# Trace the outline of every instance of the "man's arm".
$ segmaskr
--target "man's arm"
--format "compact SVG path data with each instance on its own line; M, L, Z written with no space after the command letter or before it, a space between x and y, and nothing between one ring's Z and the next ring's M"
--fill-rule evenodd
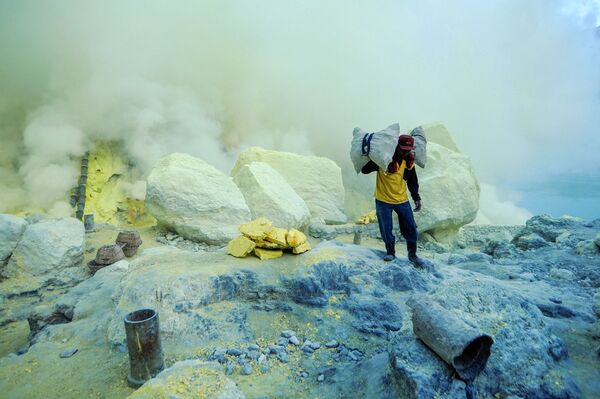
M419 186L417 174L414 167L410 169L405 169L404 176L408 188L411 194L413 201L417 204L417 208L421 208L416 202L420 202L421 198L419 194Z
M379 166L374 162L370 160L361 170L362 173L364 174L368 174L379 170Z

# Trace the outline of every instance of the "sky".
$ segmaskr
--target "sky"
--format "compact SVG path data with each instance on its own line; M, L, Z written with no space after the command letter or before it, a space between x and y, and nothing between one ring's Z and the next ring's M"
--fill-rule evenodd
M521 223L527 214L568 214L589 218L600 217L600 131L600 45L598 1L522 0L475 1L316 1L297 2L233 0L202 2L134 1L23 0L18 2L0 2L0 212L29 207L60 209L77 178L76 160L98 140L119 140L133 167L143 176L160 157L175 151L189 152L228 172L240 151L254 145L280 150L331 157L344 169L351 168L348 153L353 127L376 131L397 121L405 132L422 123L443 121L463 152L470 156L483 189L481 207L495 223Z

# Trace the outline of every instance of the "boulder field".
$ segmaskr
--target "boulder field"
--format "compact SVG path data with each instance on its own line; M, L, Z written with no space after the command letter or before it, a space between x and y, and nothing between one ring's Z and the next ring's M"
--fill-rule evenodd
M11 248L7 261L30 265L17 276L6 274L0 285L0 388L6 398L79 397L143 398L166 397L189 398L340 398L596 398L600 393L600 331L598 299L600 295L600 220L587 221L566 217L535 216L523 226L464 226L451 241L439 242L431 238L419 243L420 253L428 262L418 270L400 253L395 262L382 262L381 243L364 236L362 246L350 244L352 235L342 235L330 241L308 237L313 249L303 254L262 261L256 257L234 258L224 246L197 245L181 236L155 228L141 229L144 243L136 256L103 268L91 276L84 262L93 257L94 249L115 238L117 230L107 225L80 237L77 221L66 219L15 219L2 216L0 220L20 227L0 244L1 248ZM413 333L411 308L406 302L416 294L424 295L450 313L494 338L491 355L484 370L472 381L461 381L453 370ZM158 311L166 369L136 391L127 386L128 361L123 322L125 313L148 306ZM40 256L47 262L60 262L59 268L28 264ZM41 253L49 246L59 249L60 261ZM22 285L27 278L35 279L36 285ZM535 234L535 240L521 239Z

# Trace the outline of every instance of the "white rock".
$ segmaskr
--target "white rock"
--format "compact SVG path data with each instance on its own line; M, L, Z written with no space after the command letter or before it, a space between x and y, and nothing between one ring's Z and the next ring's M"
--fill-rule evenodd
M444 239L445 234L454 234L460 226L467 224L474 220L479 208L479 186L469 158L465 155L451 150L432 142L428 144L428 163L425 169L417 168L420 188L419 192L423 202L423 206L421 212L414 212L419 232L430 231L437 240Z
M148 381L140 388L127 397L133 399L176 398L183 399L203 398L210 399L245 399L245 395L241 392L233 381L225 376L218 362L206 362L199 360L184 360L176 363L164 370L155 377Z
M27 222L23 218L8 214L0 214L0 265L8 258L16 247L18 242L27 226Z
M15 277L22 274L36 276L78 265L83 261L84 239L85 233L83 223L75 218L64 218L62 219L49 219L27 226L5 269L4 274L9 277Z
M288 228L302 228L309 222L310 212L305 202L294 190L281 175L268 164L263 162L252 162L241 167L233 177L234 181L240 189L251 211L253 219L265 217L272 221L274 226Z
M319 219L325 222L334 224L345 223L347 219L344 208L345 194L342 178L341 170L336 163L325 157L305 156L292 153L267 150L257 147L252 147L241 153L231 174L235 176L243 166L255 161L266 162L281 175L305 202L310 210L312 219Z
M160 160L147 178L146 208L162 224L174 230L180 235L188 239L214 244L224 244L239 234L237 226L250 220L251 216L250 211L241 192L231 179L204 161L186 154L174 153Z
M421 125L425 133L428 143L435 143L443 146L451 150L456 152L460 152L452 137L447 129L443 123L439 122L435 122L429 124Z

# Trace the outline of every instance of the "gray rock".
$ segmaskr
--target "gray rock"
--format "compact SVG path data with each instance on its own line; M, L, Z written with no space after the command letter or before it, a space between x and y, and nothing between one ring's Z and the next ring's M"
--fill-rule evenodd
M344 305L356 319L352 324L355 328L362 332L381 336L390 331L398 331L402 325L402 313L396 304L389 300L369 298L361 298L349 300Z
M254 344L250 344L249 346L248 344L248 350L251 351L260 351L260 347L258 345Z
M279 337L277 341L277 345L282 346L284 347L288 345L289 341L289 339L284 337Z
M319 374L317 378L318 383L319 382L323 382L325 379L325 378L324 374Z
M310 346L313 350L317 350L320 349L321 345L320 342L311 342Z
M83 223L75 218L66 218L62 219L48 219L32 225L27 226L4 271L5 276L14 277L22 275L31 275L36 276L51 273L62 269L79 265L83 260L83 253L85 234Z
M297 334L294 331L290 330L285 330L281 332L281 337L288 338L288 339Z
M252 371L252 367L250 363L247 363L243 365L241 372L242 375L251 375L253 370Z
M270 345L269 348L271 354L278 354L282 352L285 352L285 347L284 347L280 345Z
M222 363L225 361L225 356L227 353L227 349L223 348L216 348L211 357L211 360L216 360Z
M0 266L2 266L3 262L11 255L27 226L25 219L9 214L0 214Z
M520 235L513 239L513 244L520 249L525 250L529 250L542 248L547 246L550 244L543 238L535 233L530 233L526 234Z
M248 358L249 358L255 361L259 361L258 360L261 355L260 352L256 351L252 350L254 351L249 351L247 354Z
M451 368L416 338L411 336L405 336L396 342L397 347L390 352L390 365L397 384L398 396L409 399L441 398L456 399L463 399L467 397L464 382L454 379Z
M261 372L264 373L268 372L270 368L269 362L268 361L261 363Z
M299 346L300 344L300 342L298 338L294 335L289 338L289 343L294 344L292 345Z
M328 348L336 348L340 345L339 344L336 340L332 340L325 343L325 346Z
M232 375L235 369L235 365L233 362L229 361L228 361L226 365L226 375Z
M281 351L277 353L277 359L284 363L288 363L289 362L289 358L288 354L284 351Z
M235 357L242 355L242 351L236 348L228 348L226 354L232 356L237 356Z

